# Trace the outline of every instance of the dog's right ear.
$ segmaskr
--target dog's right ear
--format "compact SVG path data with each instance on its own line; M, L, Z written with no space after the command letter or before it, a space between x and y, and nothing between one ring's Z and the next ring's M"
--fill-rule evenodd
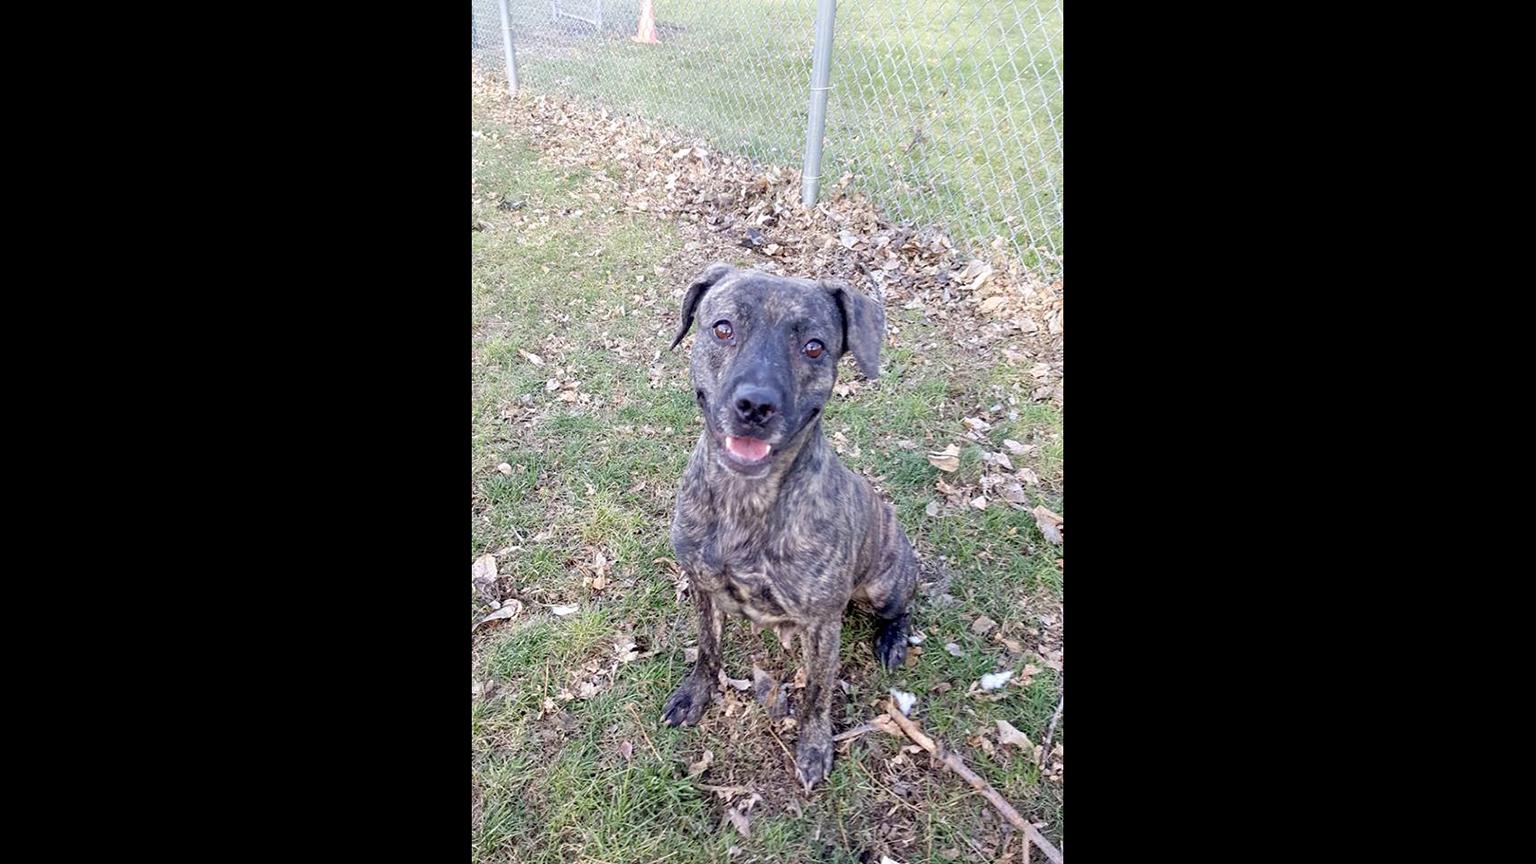
M691 328L696 308L703 295L724 276L734 271L735 267L727 263L717 262L705 269L691 284L683 300L682 316L678 330L669 350L675 349Z

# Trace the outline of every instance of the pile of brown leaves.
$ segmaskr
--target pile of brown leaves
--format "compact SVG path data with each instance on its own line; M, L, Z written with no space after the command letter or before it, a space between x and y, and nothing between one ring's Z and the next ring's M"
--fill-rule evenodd
M706 262L750 253L759 269L790 275L849 280L893 308L916 309L954 335L956 346L980 359L1027 368L1033 381L1032 399L1062 402L1063 287L1060 281L1045 282L1021 265L1000 241L976 255L960 247L940 228L892 224L866 196L851 191L854 177L846 174L823 191L823 200L809 209L800 204L800 171L715 151L696 140L643 121L550 95L526 96L507 101L503 90L499 99L489 94L510 127L526 131L544 158L559 166L595 169L591 191L570 193L575 207L648 215L673 221L688 241L657 273L667 273L679 297L681 281Z

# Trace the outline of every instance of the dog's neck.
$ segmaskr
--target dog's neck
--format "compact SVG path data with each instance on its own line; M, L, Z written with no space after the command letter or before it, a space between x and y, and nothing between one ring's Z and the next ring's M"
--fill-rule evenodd
M724 521L736 522L746 519L760 519L772 510L780 497L786 479L804 466L824 463L831 458L818 416L814 421L808 423L780 448L769 472L761 478L743 477L720 464L717 441L706 431L703 436L707 458L704 470L712 488L729 491L716 499L717 507Z

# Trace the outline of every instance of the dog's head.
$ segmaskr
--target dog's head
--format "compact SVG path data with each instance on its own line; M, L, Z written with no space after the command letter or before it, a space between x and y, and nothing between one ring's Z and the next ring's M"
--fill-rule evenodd
M696 318L700 327L691 354L691 375L696 397L722 465L744 476L759 477L768 473L778 450L819 417L835 383L837 363L845 352L852 354L867 378L877 378L880 344L885 330L882 307L841 281L788 278L720 263L710 266L693 281L684 297L681 323L672 347L679 345Z

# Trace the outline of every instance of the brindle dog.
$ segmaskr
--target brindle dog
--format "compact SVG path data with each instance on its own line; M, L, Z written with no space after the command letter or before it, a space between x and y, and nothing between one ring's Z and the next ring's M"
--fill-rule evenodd
M797 773L807 791L828 774L832 760L831 698L837 688L842 615L852 601L880 620L873 651L888 669L904 662L917 569L915 557L890 505L878 499L866 481L843 466L827 444L821 429L822 410L833 390L839 357L850 351L867 378L876 378L884 324L883 308L842 282L795 279L714 263L688 287L673 349L681 342L697 316L701 330L692 347L691 375L705 427L689 459L680 490L670 537L678 560L691 579L691 593L700 616L697 665L664 705L662 721L669 725L696 724L714 696L721 663L721 638L725 613L744 614L756 626L776 628L786 647L800 635L807 681L798 718Z

